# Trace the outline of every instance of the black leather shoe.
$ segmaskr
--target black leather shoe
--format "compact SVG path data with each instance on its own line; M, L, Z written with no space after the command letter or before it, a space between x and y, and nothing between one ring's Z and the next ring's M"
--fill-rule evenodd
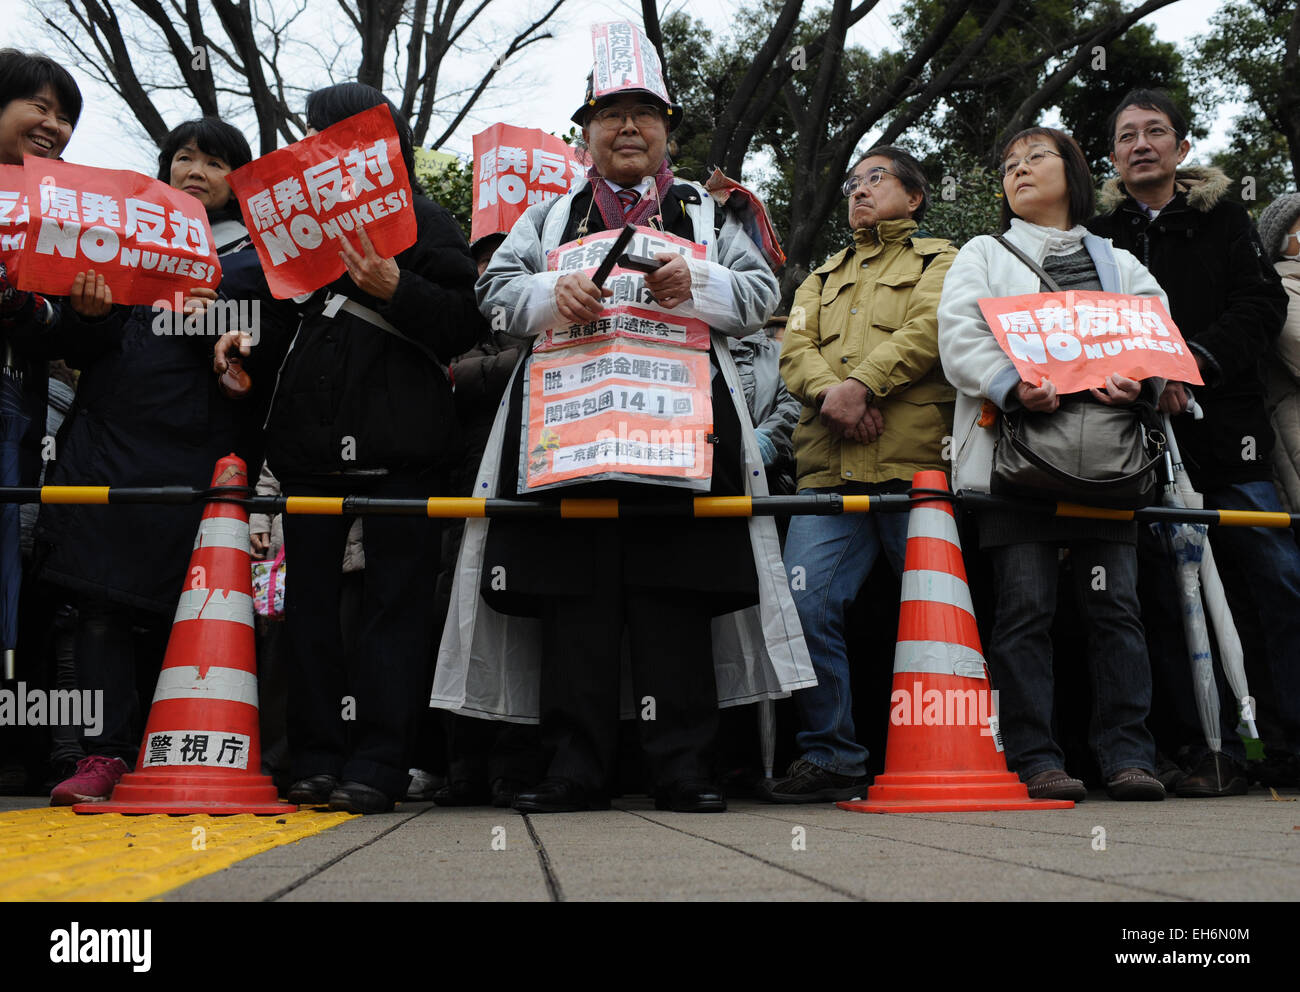
M362 814L387 813L394 809L394 801L381 791L362 783L354 782L344 782L334 789L329 798L329 806L331 810Z
M679 812L706 813L725 812L727 807L723 794L713 783L705 781L686 781L675 783L666 789L657 790L655 798L655 809L660 810L669 810Z
M493 807L507 809L511 808L516 796L521 792L527 790L528 786L520 780L504 777L500 777L493 780L490 787L491 797L491 803Z
M299 805L326 805L330 800L331 793L340 786L338 780L334 775L322 774L297 781L289 789L286 797L288 802Z
M487 806L493 801L488 791L480 782L457 778L433 793L432 800L437 806L450 807Z
M589 793L579 784L571 780L559 778L544 779L535 789L515 794L512 807L522 813L558 813L609 809L608 799L597 797Z

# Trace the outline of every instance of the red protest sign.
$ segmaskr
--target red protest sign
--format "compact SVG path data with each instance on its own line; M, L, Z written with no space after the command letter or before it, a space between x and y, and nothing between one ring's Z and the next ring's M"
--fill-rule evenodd
M5 277L11 285L16 285L18 268L29 220L24 181L24 171L22 166L0 165L0 262L5 268Z
M214 289L220 284L221 270L204 207L196 198L134 171L109 170L27 156L24 167L24 185L31 217L20 260L19 289L66 296L77 274L91 268L104 276L115 303L176 308L176 297L194 288Z
M473 174L474 208L472 219L471 242L497 232L508 232L527 207L563 195L574 181L585 174L586 169L563 140L539 130L498 123L473 137Z
M388 106L381 104L277 151L271 152L226 176L239 201L273 296L282 299L309 293L338 279L346 272L338 242L344 239L361 252L355 229L362 225L379 256L392 258L414 243L417 231L410 184L394 122Z
M1195 361L1163 303L1156 297L1125 296L1096 291L1070 291L1063 293L1043 293L979 300L979 305L997 341L1012 360L1023 380L1037 385L1044 378L1051 380L1062 395L1102 386L1113 372L1137 380L1154 377L1203 385Z

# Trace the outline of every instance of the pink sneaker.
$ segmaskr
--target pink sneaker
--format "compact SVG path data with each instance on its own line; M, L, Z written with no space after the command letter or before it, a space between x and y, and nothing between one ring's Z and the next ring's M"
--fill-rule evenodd
M97 802L109 799L116 784L129 769L122 759L91 755L79 761L74 775L57 785L51 792L51 806L71 805L82 802Z

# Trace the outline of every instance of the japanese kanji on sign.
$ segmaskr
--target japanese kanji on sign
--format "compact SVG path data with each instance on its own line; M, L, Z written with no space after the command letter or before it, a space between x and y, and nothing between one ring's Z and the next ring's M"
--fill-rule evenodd
M16 286L18 268L29 220L23 166L0 165L0 264L4 264L7 281Z
M594 61L592 94L596 100L609 93L634 88L644 89L659 97L665 103L671 103L664 85L661 65L658 53L642 31L634 24L625 21L592 25Z
M392 258L416 242L416 224L409 178L401 153L401 146L389 108L381 104L277 151L271 152L226 176L239 201L273 296L282 299L309 293L338 279L346 271L338 241L345 239L360 252L362 247L354 231L363 226L379 255Z
M604 285L616 294L605 302L605 314L592 324L550 328L538 338L526 385L520 492L530 492L582 482L616 479L707 491L711 482L713 417L708 327L702 320L681 317L654 304L641 273L616 266ZM550 270L592 272L606 255L619 232L610 230L555 248L547 257ZM707 248L662 232L640 227L627 252L649 255L671 251L703 259Z
M163 733L149 733L140 762L140 769L162 766L183 765L206 767L247 769L250 744L250 736L233 732L226 733L203 730L173 730Z
M574 181L585 173L585 168L563 140L539 130L497 123L473 137L473 173L474 207L472 221L471 242L498 232L508 232L527 207L563 195Z
M1156 377L1194 384L1204 384L1193 357L1163 303L1156 297L1125 296L1096 291L1070 291L1063 293L1043 293L979 300L980 308L1000 346L1012 360L1024 381L1037 385L1046 377L1061 395L1103 386L1107 377L1115 373L1135 380Z
M24 167L24 185L30 218L20 258L19 287L24 290L66 296L77 274L90 268L103 276L115 303L175 309L175 297L196 288L216 289L222 274L204 208L196 198L134 171L110 170L28 157Z

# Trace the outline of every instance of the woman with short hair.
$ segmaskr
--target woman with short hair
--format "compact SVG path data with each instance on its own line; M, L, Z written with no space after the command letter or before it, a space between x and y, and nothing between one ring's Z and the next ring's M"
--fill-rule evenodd
M216 460L232 451L256 460L254 408L224 395L210 368L215 337L210 334L175 334L174 327L185 315L142 306L119 307L103 322L60 335L68 364L81 370L76 402L59 436L58 459L50 464L49 485L169 486L208 487ZM104 723L98 736L82 735L87 757L51 794L55 806L104 800L135 759L142 731L137 676L150 681L160 666L203 507L43 505L36 532L43 579L74 592L79 610L75 654L80 689L103 692ZM248 143L238 129L216 117L182 123L165 137L159 150L157 178L195 197L206 208L223 271L219 291L194 287L183 305L186 312L205 310L218 295L250 301L265 283L225 175L253 159Z
M1144 723L1150 706L1151 677L1136 591L1136 523L1122 521L1063 519L992 510L979 514L979 541L994 567L995 617L986 655L999 696L999 710L1009 766L1027 783L1030 798L1083 800L1084 784L1064 771L1064 753L1052 734L1054 697L1051 628L1057 602L1058 548L1069 548L1075 587L1088 636L1088 655L1094 698L1089 738L1112 799L1163 800L1165 791L1153 774L1156 747ZM954 425L953 489L990 490L997 417L1023 410L1052 415L1065 403L1120 405L1155 402L1164 381L1109 375L1103 388L1061 396L1051 381L1025 382L991 332L978 304L981 299L1045 292L1049 287L1036 270L991 236L979 236L963 246L946 278L939 307L939 349L945 372L958 391ZM1012 136L1001 154L1005 238L1038 265L1063 290L1094 290L1165 298L1155 280L1134 256L1087 232L1081 223L1092 214L1093 186L1086 160L1074 139L1059 130L1035 127Z

